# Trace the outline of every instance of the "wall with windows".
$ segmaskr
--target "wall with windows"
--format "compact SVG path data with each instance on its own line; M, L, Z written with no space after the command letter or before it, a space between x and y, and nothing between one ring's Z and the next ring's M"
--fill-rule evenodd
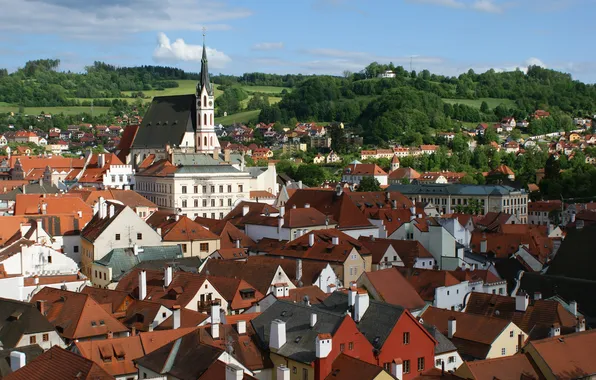
M163 241L162 245L166 246L179 245L181 246L183 257L201 257L199 258L204 259L212 253L220 248L220 239L214 240L206 240L184 241Z
M519 350L518 343L518 337L521 333L523 335L522 342L525 342L528 337L518 326L511 322L503 331L493 342L489 351L485 359L495 358L514 355Z
M435 367L441 369L444 362L444 367L445 371L455 371L459 366L463 364L463 360L457 351L451 351L453 352L448 352L435 355Z
M21 347L30 345L34 344L38 344L42 349L47 350L51 348L52 346L57 345L63 348L66 348L66 344L55 330L40 332L32 334L24 334L19 341L15 347Z

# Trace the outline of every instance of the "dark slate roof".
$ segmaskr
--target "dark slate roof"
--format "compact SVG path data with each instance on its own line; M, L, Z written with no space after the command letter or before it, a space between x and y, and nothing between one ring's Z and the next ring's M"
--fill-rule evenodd
M44 184L34 183L36 184L28 184L17 188L5 193L0 194L0 200L12 201L16 201L16 196L19 194L56 194L60 192L56 186ZM23 193L23 186L26 189Z
M593 270L596 265L596 256L594 253L594 244L596 241L596 226L590 226L579 230L575 229L569 230L546 273L549 275L561 276L596 281L596 271Z
M112 250L101 259L94 262L103 266L112 268L112 280L118 280L134 267L141 262L146 261L163 259L171 261L182 257L182 251L179 245L171 246L147 246L139 247L139 253L135 256L133 248L117 248Z
M26 363L28 363L43 353L43 349L39 345L35 344L34 345L24 346L12 349L0 350L0 378L2 378L13 372L12 371L10 361L10 356L11 352L16 351L24 353L26 357Z
M424 328L433 336L438 343L435 347L435 355L438 355L450 352L456 351L457 347L443 334L435 327L437 326L427 324L423 324Z
M395 325L406 309L399 306L377 301L370 299L369 306L361 320L357 323L359 331L367 338L374 348L379 349L383 347L385 341L389 336ZM345 313L348 309L348 295L342 292L336 291L321 303L312 306L336 313Z
M160 374L166 375L183 380L199 379L218 358L224 352L220 349L200 342L200 335L195 331L184 336L140 358L135 360L137 364Z
M202 53L201 66L200 79L197 85L198 93L202 90L203 86L206 86L207 92L212 97L214 93L213 86L210 81L208 67L207 50L203 41L203 49Z
M345 316L344 314L282 300L277 300L260 315L251 321L253 327L257 335L260 344L263 349L268 349L271 324L273 320L278 319L286 322L286 343L276 352L280 355L303 363L312 363L316 358L315 347L316 349L316 337L320 334L328 334L333 335L339 327ZM317 322L313 328L310 327L310 317L312 313L317 313Z
M198 269L205 260L197 256L191 257L184 257L176 258L175 260L171 259L167 259L151 260L143 261L137 264L133 269L157 270L161 270L167 266L172 266L176 272L176 270L180 270L186 272L194 273L198 273Z
M395 184L390 186L387 190L392 191L398 191L405 195L423 194L428 195L474 195L478 196L493 195L506 195L513 192L518 192L525 193L525 189L517 189L509 186L501 185L476 185L454 184L420 184L416 185L412 184L408 185Z
M185 132L193 132L196 125L196 98L194 94L184 95L154 97L132 144L132 148L163 148L166 144L175 145L180 145Z
M0 341L4 348L14 348L24 334L47 332L54 331L54 327L38 310L34 304L8 299L0 298Z

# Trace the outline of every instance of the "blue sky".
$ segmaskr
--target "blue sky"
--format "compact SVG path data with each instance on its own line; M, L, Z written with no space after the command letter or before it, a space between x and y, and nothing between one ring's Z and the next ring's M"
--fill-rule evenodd
M471 68L480 73L488 69L509 70L535 64L571 73L576 79L596 83L596 54L591 36L596 35L596 24L591 19L596 13L596 1L592 0L226 0L0 0L0 66L12 71L33 58L60 58L62 70L79 71L96 60L122 66L149 64L162 64L198 71L203 27L207 28L210 68L213 73L239 74L249 72L341 74L345 70L358 71L372 61L399 65L419 71L425 68L437 73L456 75Z

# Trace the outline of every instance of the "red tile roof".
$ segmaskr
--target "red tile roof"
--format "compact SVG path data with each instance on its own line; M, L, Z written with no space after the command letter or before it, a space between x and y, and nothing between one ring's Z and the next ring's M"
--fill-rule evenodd
M460 281L447 271L437 270L430 270L416 268L412 269L404 268L397 268L400 272L408 281L425 301L434 301L435 297L435 289L438 287L446 287L456 285L460 283Z
M531 358L528 354L518 354L510 356L483 360L469 361L463 364L476 380L512 379L519 380L524 379L528 380L542 378L539 374L539 370Z
M183 241L185 242L190 241L219 240L219 236L194 221L183 215L184 216L170 218L155 226L161 228L163 241L174 241L172 242Z
M350 380L354 379L365 380L376 380L382 372L384 372L383 368L363 361L342 353L333 361L330 374L324 380Z
M54 346L47 351L28 363L22 368L4 377L5 380L59 380L72 379L95 380L108 380L114 378L94 362L72 352L66 350L58 346Z
M362 175L387 176L386 172L376 164L349 164L343 171L343 175Z
M17 194L15 204L14 215L42 215L44 206L46 209L45 213L53 215L66 214L76 214L80 211L89 221L93 213L93 209L80 198L71 194L50 195L40 194Z
M375 292L381 297L381 301L406 308L411 310L420 309L424 307L426 303L420 296L416 290L400 272L394 267L372 272L365 272L362 276L368 280L373 287ZM399 288L399 291L394 291Z

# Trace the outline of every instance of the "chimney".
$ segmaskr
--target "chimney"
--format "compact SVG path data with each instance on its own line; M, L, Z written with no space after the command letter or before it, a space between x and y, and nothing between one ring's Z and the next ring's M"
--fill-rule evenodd
M179 221L180 217L180 215L181 214L177 213L175 215L175 221Z
M242 215L245 216L249 213L250 207L248 205L244 205L243 208L243 210Z
M487 251L487 240L486 235L484 232L482 235L482 239L480 242L480 252L482 253L486 253Z
M110 204L109 207L109 218L113 218L115 213L115 206L112 204Z
M41 204L41 214L45 215L46 213L47 215L47 203L43 202Z
M279 319L274 319L271 324L270 336L269 347L271 349L279 350L286 342L286 322Z
M549 332L549 336L552 337L559 336L560 334L560 324L558 323L554 323L551 327Z
M17 351L14 351L10 353L10 365L12 372L14 372L22 368L26 365L26 357L25 353Z
M37 303L37 308L41 314L45 316L46 314L46 300L38 300Z
M360 322L367 310L369 306L369 297L368 293L364 290L359 290L356 296L355 306L354 311L354 322Z
M219 158L219 148L215 148L213 151L213 158L214 160L218 160Z
M244 320L239 320L237 323L237 331L239 335L247 334L246 333L246 321Z
M308 209L309 207L310 209L310 204L309 203L305 203L304 206L304 208Z
M98 154L98 158L97 163L98 161L98 167L103 168L105 165L105 158L104 154Z
M456 333L456 318L454 317L450 317L448 320L448 338L451 339L453 338L455 333Z
M516 311L525 312L527 308L529 303L529 298L528 296L525 292L521 291L516 295L516 301L515 299L516 307Z
M569 304L569 310L573 315L577 317L578 316L577 303L576 301L570 301Z
M392 205L392 209L397 209L397 200L394 199L391 201Z
M415 219L416 215L416 210L415 206L411 206L413 207L410 207L410 212L412 216L414 216Z
M282 219L285 215L285 206L281 206L279 209L279 215Z
M276 380L290 380L290 369L284 365L282 364L276 368Z
M40 237L39 235L43 228L42 225L42 219L37 219L36 222L36 226L37 232L36 237L37 235L37 243L40 243Z
M348 306L351 307L355 305L357 289L356 284L357 283L354 282L350 283L350 287L348 291Z
M551 237L549 236L551 235L553 231L553 227L551 223L549 222L547 222L547 237Z
M156 228L156 232L161 238L162 234L162 229L159 227Z
M241 249L241 241L240 239L236 239L235 242L235 247L239 249L240 247Z
M220 306L219 302L214 300L211 306L211 321L212 325L215 325L221 323Z
M164 286L167 287L169 286L172 281L173 275L173 269L171 266L167 266L164 271Z
M297 259L296 262L296 270L295 279L297 282L301 280L302 276L302 261L301 259Z
M226 163L230 163L231 161L231 150L229 149L224 149L224 160Z
M518 352L521 352L523 344L523 334L521 333L519 334L518 335Z
M330 334L318 334L316 338L316 357L320 359L323 358L327 358L331 351L332 347L332 338Z
M106 202L104 201L101 205L101 218L103 219L107 217L108 213L108 206Z
M315 313L311 313L310 318L310 327L312 328L316 325L317 321L317 314Z
M570 216L570 221L571 223L575 223L576 219L576 214L574 213L573 212Z
M244 377L244 373L243 369L239 366L235 364L231 363L230 363L226 365L225 378L225 380L242 380Z
M576 318L576 332L581 332L585 331L585 318L582 316Z
M138 283L139 291L139 297L138 297L141 301L145 299L147 294L146 274L146 270L141 270L139 273L139 281L138 279L139 285Z
M173 308L173 316L172 314L173 322L173 329L177 329L181 327L181 314L180 305L174 305Z
M403 380L403 363L401 359L397 358L392 361L391 366L391 375L398 380Z
M542 299L542 295L541 292L535 292L534 295L534 300L540 300Z
M314 233L310 232L312 233L309 233L308 240L309 247L310 247L314 246L315 238L315 237Z
M132 326L131 328L131 332L130 336L136 336L137 334L136 327Z
M278 233L279 239L281 242L282 238L280 231L281 233L281 228L283 227L284 223L284 219L280 212L280 215L278 217Z
M332 239L332 244L336 246L339 245L339 237L337 236L333 236Z
M108 331L107 334L107 339L113 339L113 333L112 331Z

